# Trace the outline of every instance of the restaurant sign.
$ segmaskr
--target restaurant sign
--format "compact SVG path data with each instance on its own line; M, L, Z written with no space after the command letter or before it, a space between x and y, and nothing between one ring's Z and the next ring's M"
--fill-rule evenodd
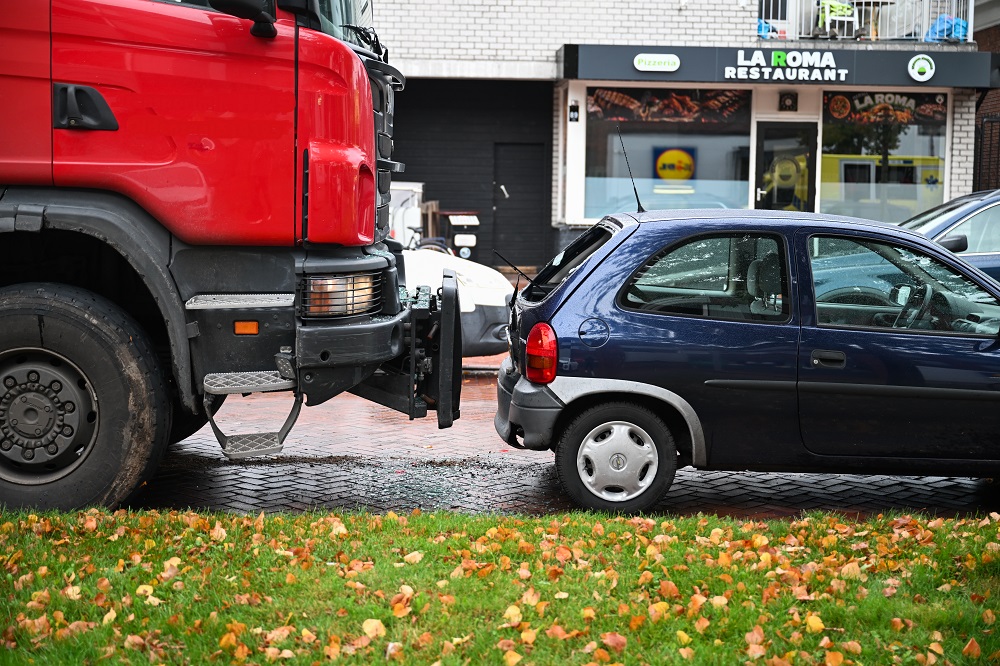
M829 92L824 95L823 111L824 123L860 125L871 124L886 125L942 125L947 117L947 95L940 93L912 93L868 91L842 92Z
M746 51L741 49L737 51L737 66L724 66L723 71L724 80L756 81L846 82L849 72L847 68L838 66L835 55L832 51L792 51L772 50L766 53L762 50Z

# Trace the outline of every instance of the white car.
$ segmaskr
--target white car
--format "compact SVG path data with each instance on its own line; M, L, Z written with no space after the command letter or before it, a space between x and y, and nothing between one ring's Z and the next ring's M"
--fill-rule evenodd
M507 299L513 292L513 286L503 274L487 266L439 251L423 249L403 251L406 288L411 292L419 285L441 285L442 270L450 269L456 272L461 315L463 356L482 356L498 354L507 350L506 333L509 311Z

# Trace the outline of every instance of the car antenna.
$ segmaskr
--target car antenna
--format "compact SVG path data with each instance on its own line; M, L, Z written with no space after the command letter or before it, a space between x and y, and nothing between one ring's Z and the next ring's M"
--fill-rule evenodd
M529 277L523 272L514 264L508 260L496 250L494 248L493 252L505 263L515 270L520 276L524 277L531 286L537 287L536 283Z
M641 204L633 176L631 171L629 162L620 130L620 125L617 125L617 129L619 137L629 174L632 184L638 208L637 213L642 213L646 212Z

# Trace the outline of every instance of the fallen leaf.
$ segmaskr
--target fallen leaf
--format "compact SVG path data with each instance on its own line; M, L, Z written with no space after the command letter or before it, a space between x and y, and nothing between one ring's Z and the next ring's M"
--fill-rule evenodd
M212 540L221 542L225 540L227 533L225 529L221 525L221 521L216 521L215 526L211 529L210 533L210 537Z
M687 633L679 629L676 633L677 640L683 647L691 643L692 639Z
M627 642L626 638L616 632L609 632L601 635L602 642L614 651L617 652L622 652L626 646Z
M693 649L686 647L678 649L678 652L683 659L688 660L693 660L694 656L694 652Z
M973 638L971 638L962 650L962 655L974 659L978 659L981 654L981 649L977 641Z
M112 622L116 619L117 615L116 611L112 608L103 616L102 623L104 626Z
M367 619L363 622L362 629L365 635L372 639L386 635L386 630L382 622L377 619Z
M422 553L418 551L414 551L407 554L403 559L406 563L411 564L416 564L420 562L424 557Z
M835 651L826 651L824 662L825 666L841 666L844 661L844 657L842 653Z
M806 618L806 629L808 633L820 633L826 628L821 618L817 615L811 615Z
M510 605L506 610L504 614L504 618L507 619L510 626L516 626L520 624L522 620L522 614L518 606L514 605Z
M508 650L508 651L504 653L504 661L507 666L513 666L518 663L523 659L523 656L512 650Z

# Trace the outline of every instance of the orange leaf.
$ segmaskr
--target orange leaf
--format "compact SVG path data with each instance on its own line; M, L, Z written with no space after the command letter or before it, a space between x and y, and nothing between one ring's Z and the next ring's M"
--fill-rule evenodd
M219 641L219 646L224 649L228 649L233 648L237 645L237 640L236 635L232 632L226 632Z
M844 661L844 657L842 653L835 651L825 651L825 660L824 662L826 666L841 666Z
M504 661L507 666L513 666L519 662L523 659L522 655L521 655L511 650L504 653Z
M632 616L630 620L629 627L632 632L638 629L644 624L645 620L645 616Z
M362 630L369 638L373 639L380 636L385 636L386 630L382 622L377 619L366 619L363 623Z
M660 582L659 593L662 597L669 599L677 597L680 595L678 588L672 581L666 580Z
M745 633L745 639L748 644L753 645L761 645L764 641L765 637L764 636L763 629L758 625L756 625L751 632Z
M766 648L761 645L752 644L748 646L747 651L748 656L753 659L757 659L763 657L766 653Z
M981 654L981 648L975 639L971 638L962 651L963 656L969 657L975 659L979 658Z
M564 640L567 638L567 634L565 630L559 625L554 624L550 628L546 630L546 635L551 638L555 638L560 640Z
M854 641L850 641L841 643L841 648L845 651L851 654L858 655L862 653L862 647L858 642Z
M688 647L683 647L678 650L679 654L686 660L693 660L694 656L694 650Z
M710 625L710 621L704 617L700 617L695 621L694 626L698 633L704 633L705 629Z
M601 635L602 642L614 651L619 652L623 651L627 643L627 639L616 632L609 632Z
M529 645L533 644L536 639L537 633L534 629L527 629L521 632L521 639L524 643Z

